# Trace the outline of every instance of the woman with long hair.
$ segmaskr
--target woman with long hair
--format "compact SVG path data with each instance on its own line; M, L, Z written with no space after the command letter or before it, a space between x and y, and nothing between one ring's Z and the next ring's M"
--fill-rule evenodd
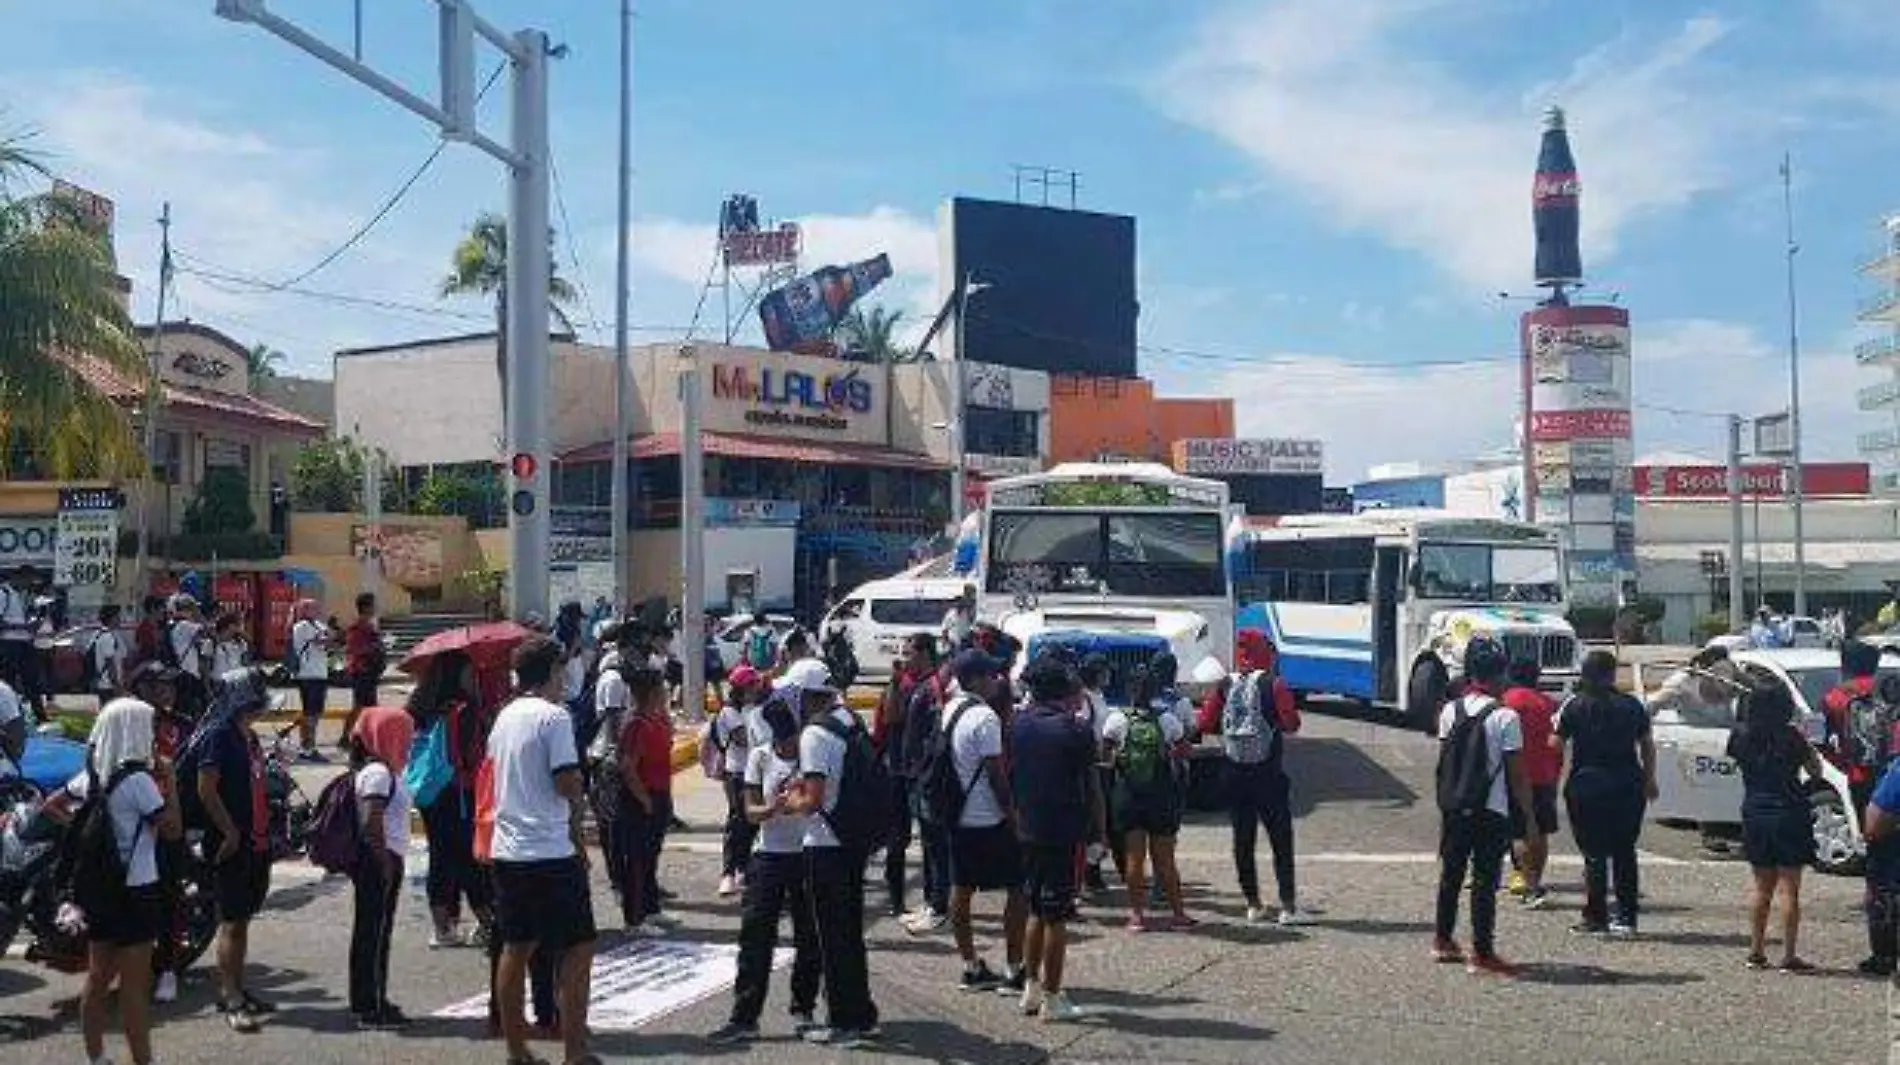
M1129 932L1143 932L1151 927L1144 910L1150 902L1146 880L1150 851L1165 900L1173 915L1171 928L1189 928L1195 923L1186 915L1175 857L1175 844L1182 818L1181 798L1172 762L1173 748L1185 738L1185 727L1173 707L1172 670L1151 664L1135 673L1130 708L1113 710L1104 728L1103 759L1115 766L1115 783L1111 797L1114 821L1126 834L1123 874L1130 900Z
M414 732L414 721L404 710L371 706L362 710L346 741L360 821L362 850L352 877L354 907L349 949L348 984L350 1009L360 1027L375 1031L405 1026L409 1019L389 1000L388 971L391 940L409 841L409 813L412 802L402 777Z
M97 894L112 902L94 906L84 914L88 944L87 971L80 1006L82 1036L88 1061L103 1062L108 998L115 979L118 983L121 1021L133 1065L148 1065L152 1061L150 1006L152 995L154 945L162 925L163 899L157 864L156 840L175 841L183 836L179 805L163 798L172 792L171 765L154 760L155 714L152 705L123 697L105 705L91 729L87 770L67 785L61 803L77 805L93 797L104 806L111 837L125 875L124 887Z
M1818 779L1821 769L1816 751L1795 722L1795 706L1786 685L1772 676L1748 669L1736 726L1731 732L1726 752L1740 767L1745 792L1741 809L1744 851L1754 877L1749 913L1750 951L1746 962L1750 969L1767 969L1766 930L1775 895L1780 893L1783 924L1781 970L1801 974L1813 969L1797 952L1800 917L1800 893L1803 871L1814 855L1810 803L1800 783L1802 771Z
M1627 937L1636 934L1638 919L1639 875L1635 850L1647 804L1656 797L1656 756L1648 714L1640 702L1616 687L1617 659L1609 652L1593 651L1584 658L1577 692L1561 709L1555 738L1549 742L1569 744L1572 766L1564 794L1576 842L1585 862L1585 900L1579 932ZM1616 904L1612 913L1607 903L1612 879Z
M428 803L420 806L429 852L427 891L432 920L430 948L456 947L465 941L460 930L461 906L465 900L477 923L467 943L484 946L492 926L488 878L475 864L473 854L475 777L485 753L488 715L473 662L464 654L451 652L435 659L424 672L406 706L418 732L438 727L443 729L453 777Z

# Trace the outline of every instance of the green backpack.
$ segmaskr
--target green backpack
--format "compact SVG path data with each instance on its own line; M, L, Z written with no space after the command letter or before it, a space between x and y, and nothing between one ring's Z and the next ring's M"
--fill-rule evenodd
M1151 708L1136 708L1129 711L1127 732L1116 757L1117 768L1127 782L1139 788L1151 786L1164 779L1168 771L1166 764L1166 740L1157 712Z

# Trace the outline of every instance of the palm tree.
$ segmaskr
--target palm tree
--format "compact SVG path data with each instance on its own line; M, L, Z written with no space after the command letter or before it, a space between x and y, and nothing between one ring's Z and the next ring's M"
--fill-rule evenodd
M88 371L96 362L139 389L152 387L146 357L115 291L118 277L107 238L68 199L48 193L13 194L21 178L47 176L46 168L15 139L0 138L0 440L26 440L34 443L39 474L56 477L117 476L139 467L138 445L130 417ZM0 466L4 466L10 449L0 449Z
M483 212L452 251L450 271L440 284L439 291L443 298L461 295L493 296L497 327L497 370L505 419L507 399L508 317L507 288L508 239L506 220L490 212ZM560 306L575 300L575 289L551 267L548 291L550 310L564 330L571 331L571 323Z
M253 345L246 353L248 375L251 388L255 390L261 381L278 377L277 366L288 361L288 356L283 352L275 349L266 344L259 343Z
M853 308L835 328L834 337L847 352L860 353L873 363L900 363L914 361L916 352L897 343L895 333L903 315L902 311L890 311L880 305L869 309Z

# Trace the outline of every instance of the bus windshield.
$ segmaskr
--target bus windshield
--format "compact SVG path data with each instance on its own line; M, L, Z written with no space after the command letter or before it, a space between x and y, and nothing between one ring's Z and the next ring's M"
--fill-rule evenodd
M1059 593L1156 597L1221 597L1227 594L1219 513L1083 513L1064 511L994 511L990 520L986 590L995 594L1032 595Z
M1414 585L1423 598L1505 603L1558 603L1564 599L1559 557L1556 548L1475 544L1421 543Z

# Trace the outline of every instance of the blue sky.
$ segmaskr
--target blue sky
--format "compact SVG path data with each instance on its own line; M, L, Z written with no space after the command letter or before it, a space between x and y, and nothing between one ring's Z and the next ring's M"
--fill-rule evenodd
M731 190L756 193L766 214L805 222L809 264L891 252L899 274L880 297L920 318L935 292L935 208L951 194L1010 198L1013 162L1080 170L1082 206L1138 216L1144 370L1175 393L1235 395L1244 432L1323 437L1335 478L1355 477L1369 462L1467 457L1510 438L1515 305L1496 295L1529 288L1528 190L1542 107L1565 104L1585 186L1586 269L1634 313L1639 449L1715 450L1721 424L1655 407L1764 412L1786 402L1779 155L1795 153L1809 452L1843 459L1870 419L1854 413L1853 390L1876 379L1851 364L1858 263L1875 247L1877 218L1900 207L1900 77L1892 73L1900 29L1885 0L1599 0L1287 0L1229 3L1050 0L864 3L826 22L812 8L696 0L643 0L638 6L634 319L644 340L674 337L693 316L720 199ZM270 280L298 274L354 230L433 147L427 126L262 32L215 19L212 0L0 0L0 129L28 130L54 169L119 201L119 254L150 317L159 202L173 202L176 245L196 263ZM473 149L454 145L371 236L306 286L422 307L377 311L183 276L177 290L182 313L290 352L297 369L325 373L335 347L481 328L484 307L433 295L457 229L479 210L503 205L501 168ZM592 297L576 310L584 330L611 324L617 6L609 0L482 0L481 11L499 26L541 26L571 51L554 69L555 151L570 223L559 256ZM371 0L368 55L425 93L433 90L433 3ZM348 0L272 0L274 9L347 41ZM488 129L506 131L505 91L484 105Z

